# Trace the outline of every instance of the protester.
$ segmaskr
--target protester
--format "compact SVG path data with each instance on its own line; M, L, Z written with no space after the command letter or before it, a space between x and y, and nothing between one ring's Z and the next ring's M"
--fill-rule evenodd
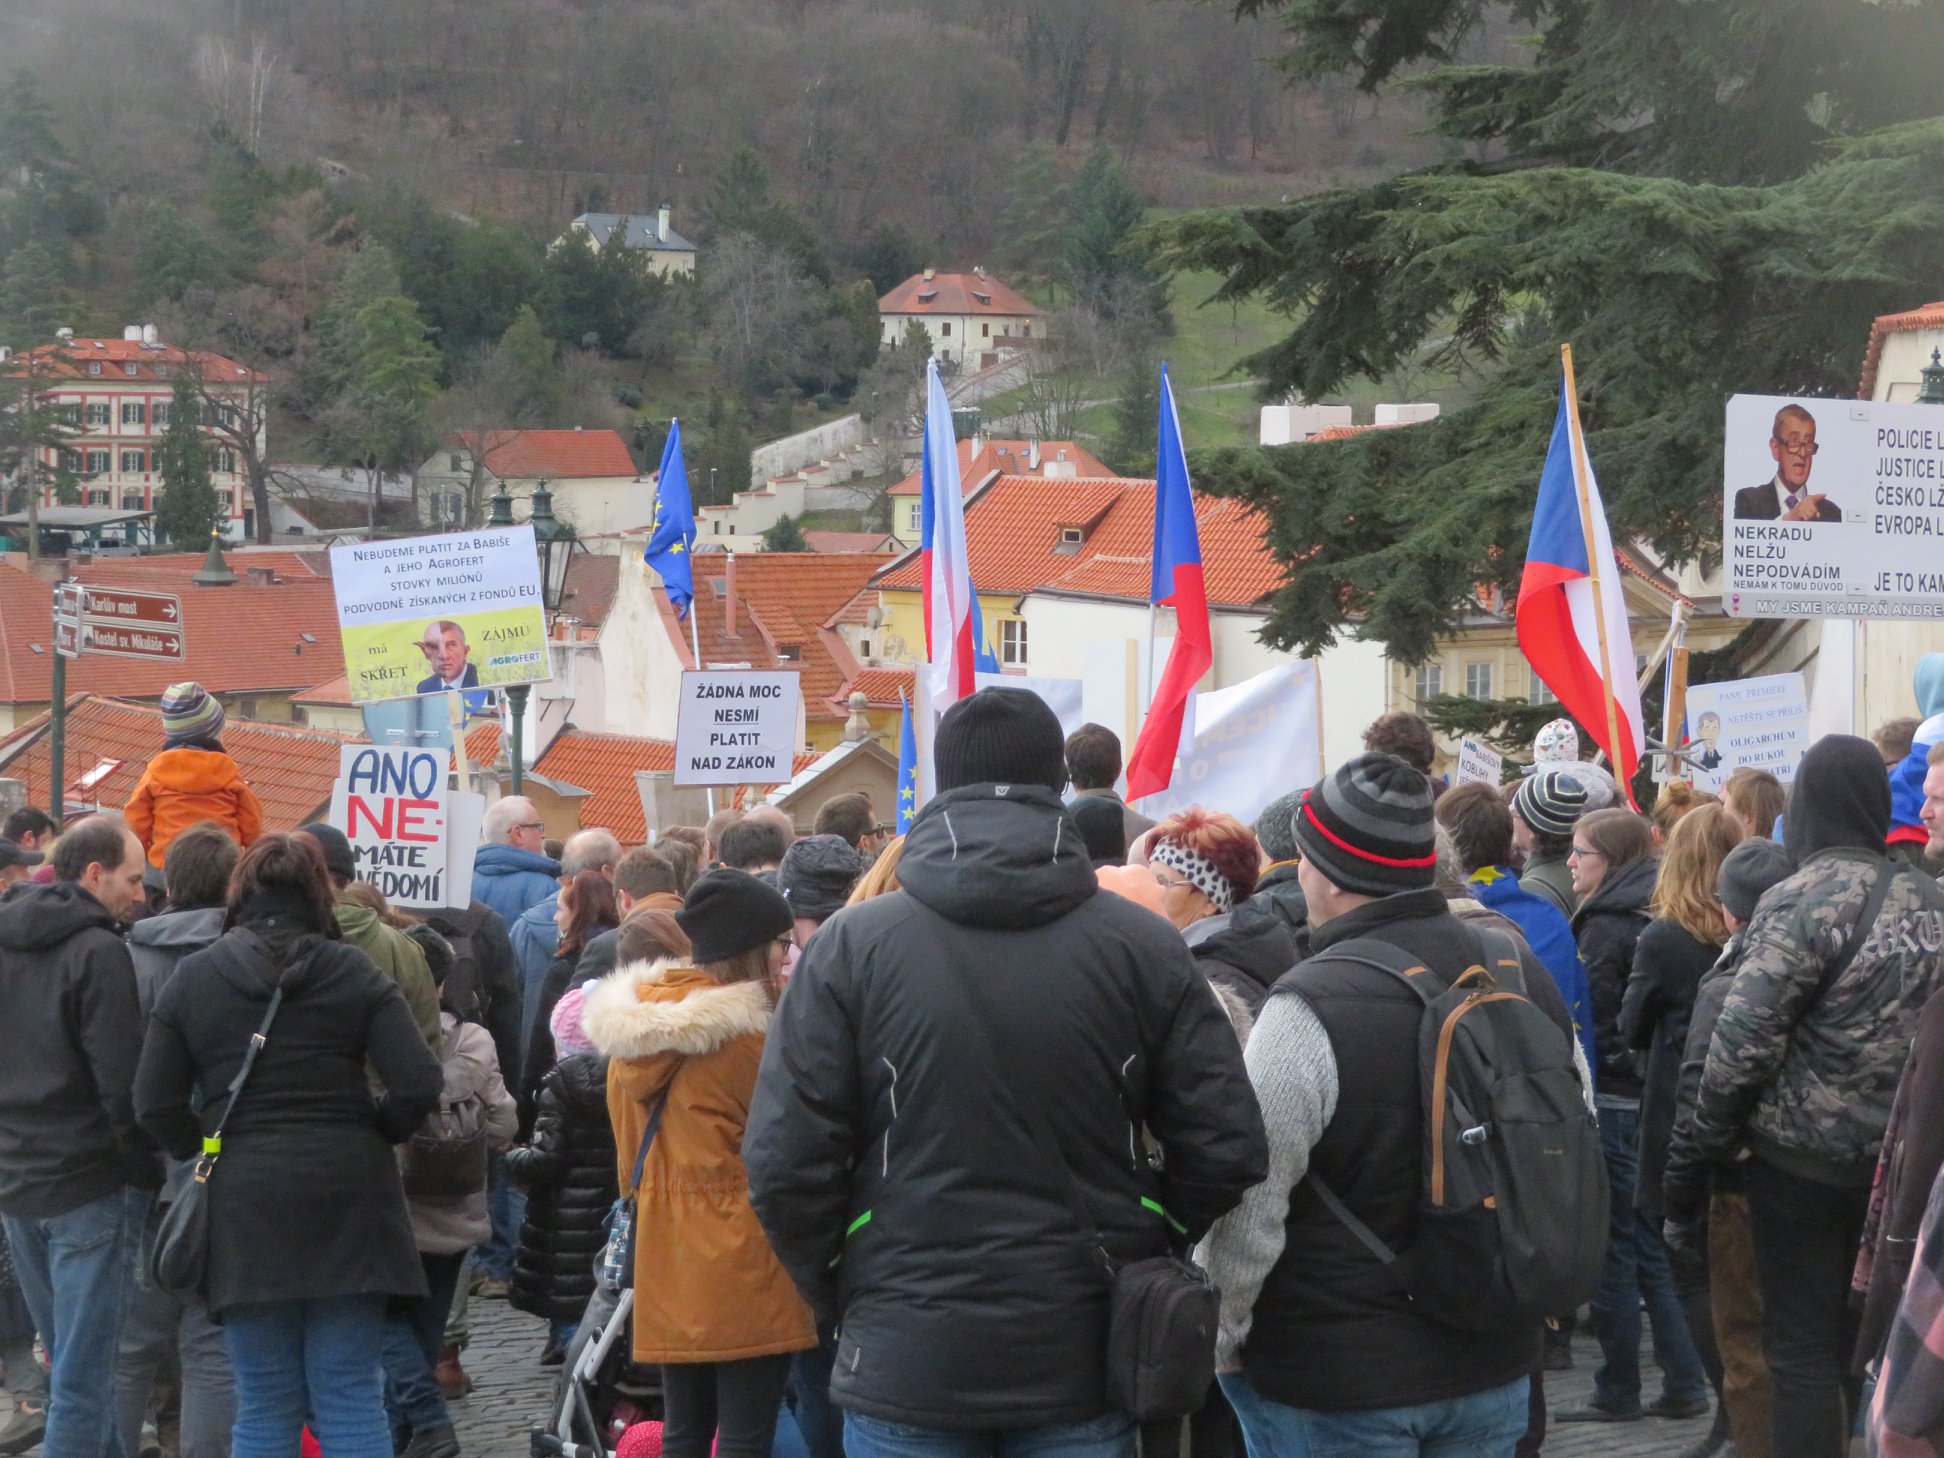
M1298 875L1299 855L1293 833L1294 818L1300 808L1303 792L1296 790L1273 801L1260 813L1253 828L1265 861L1249 903L1275 915L1289 929L1300 954L1307 955L1307 912Z
M1127 853L1126 819L1123 805L1098 795L1085 795L1074 798L1068 809L1090 859L1096 867L1124 865Z
M522 979L524 1034L529 1043L534 1029L546 1025L538 1011L543 983L557 953L560 930L557 914L560 888L573 883L583 872L592 871L611 881L624 852L617 838L607 829L591 828L576 833L566 843L559 861L559 880L546 897L530 906L508 929Z
M626 852L615 865L612 892L619 921L624 921L639 908L675 911L681 907L677 869L662 852L646 847L637 847ZM619 933L618 925L589 937L573 973L572 982L576 986L601 979L615 968Z
M439 1027L439 997L423 951L405 932L405 923L392 917L381 893L357 880L356 857L344 832L324 822L312 822L296 832L317 843L336 896L336 918L341 940L361 951L398 983L427 1047L437 1047Z
M1933 745L1944 741L1944 653L1930 653L1920 658L1913 675L1913 695L1922 719L1912 734L1911 745L1899 763L1888 771L1892 790L1890 829L1887 840L1891 851L1913 861L1922 854L1928 835L1921 818L1922 786L1928 767L1928 752Z
M725 868L700 878L676 919L692 941L691 958L623 967L586 995L583 1030L609 1062L609 1108L616 1136L616 1167L636 1198L633 1345L635 1361L663 1364L665 1458L768 1458L792 1354L816 1345L811 1316L779 1264L749 1204L745 1124L794 917L784 897L748 873Z
M704 829L705 840L701 869L705 871L716 868L720 863L722 837L729 828L739 823L743 817L743 812L738 808L726 807L711 814Z
M1622 805L1626 802L1611 771L1579 757L1579 734L1572 720L1563 718L1548 722L1534 736L1532 756L1532 774L1559 773L1570 779L1585 791L1585 812Z
M1884 856L1892 798L1875 747L1864 739L1832 735L1812 746L1798 768L1786 815L1784 845L1799 869L1757 906L1736 978L1716 1026L1693 1117L1694 1149L1704 1160L1719 1160L1744 1144L1751 1152L1746 1181L1763 1306L1764 1346L1774 1383L1773 1446L1777 1458L1827 1458L1843 1450L1846 1398L1856 1396L1845 1379L1856 1326L1846 1297L1884 1130L1922 1005L1939 987L1944 933L1944 892L1914 868Z
M1722 801L1736 817L1748 836L1766 839L1773 837L1775 823L1782 815L1786 802L1786 792L1778 779L1768 771L1745 767L1735 770L1723 785Z
M777 889L791 909L793 921L793 951L803 948L821 925L845 905L864 870L864 860L851 845L836 834L814 834L795 841L786 852L777 872Z
M58 832L57 822L45 811L33 806L21 806L8 814L0 829L0 838L28 852L47 852Z
M160 871L169 845L177 834L200 821L211 821L221 826L246 848L263 832L263 815L260 801L219 739L226 721L223 707L194 681L168 686L160 701L164 749L149 759L125 809L127 824L146 848L149 865Z
M10 840L0 839L0 892L29 879L35 867L42 864L44 857L39 851L24 848Z
M117 1356L118 1428L126 1452L139 1453L153 1385L166 1360L172 1359L182 1376L178 1447L182 1458L227 1458L235 1414L234 1390L224 1338L201 1297L176 1295L159 1288L147 1274L147 1256L153 1249L161 1213L190 1177L192 1165L173 1160L145 1236ZM208 821L179 833L171 843L164 863L166 910L132 925L127 938L145 1027L159 997L183 959L214 944L222 934L229 883L241 850L226 830Z
M798 836L795 824L789 813L777 805L766 803L758 803L745 812L744 820L772 824L783 836L785 850Z
M521 988L506 924L500 914L476 898L463 909L449 908L426 911L419 918L450 946L454 965L439 990L441 1004L463 1021L483 1026L494 1042L496 1061L502 1070L519 1067L521 1040Z
M897 863L902 890L847 907L812 939L775 1019L743 1144L751 1198L780 1259L817 1313L841 1332L832 1398L845 1409L848 1458L963 1453L973 1429L981 1452L1058 1448L1070 1455L1131 1455L1133 1420L1109 1407L1099 1357L1107 1342L1108 1288L1074 1245L1072 1205L1076 1180L1116 1260L1156 1255L1200 1233L1265 1174L1263 1137L1235 1038L1180 938L1150 913L1100 889L1058 798L1067 773L1058 719L1028 691L993 687L955 703L940 720L934 754L939 793L918 813ZM1140 1157L1137 1130L1145 1128L1162 1153L1156 1162Z
M119 925L143 903L144 854L139 840L116 817L97 815L74 821L53 847L53 884L20 888L0 906L0 1028L6 1029L7 1055L0 1059L0 1214L21 1294L49 1349L50 1396L42 1451L46 1458L98 1458L117 1449L115 1387L116 1354L149 1206L162 1178L153 1144L136 1125L130 1085L143 1037L137 983Z
M670 836L659 842L658 850L669 863L675 874L675 893L683 896L701 872L701 854L689 842Z
M751 814L730 827L723 834L719 862L721 867L765 876L772 881L790 842L788 836L770 819L758 819Z
M0 1454L19 1455L41 1444L46 1428L47 1378L35 1356L36 1331L22 1295L11 1254L5 1242L4 1225L0 1223L0 1366L13 1411L0 1431Z
M1361 961L1352 943L1369 939L1401 949L1443 983L1496 958L1476 933L1454 920L1434 882L1433 785L1420 770L1390 754L1366 753L1337 768L1308 793L1294 825L1314 952L1271 993L1249 1043L1248 1069L1269 1135L1270 1173L1211 1232L1201 1251L1222 1303L1216 1356L1221 1385L1240 1418L1251 1455L1363 1452L1507 1454L1527 1428L1529 1376L1538 1359L1540 1323L1495 1334L1462 1330L1415 1304L1401 1282L1316 1192L1324 1180L1356 1220L1392 1249L1409 1249L1415 1240L1425 1141L1418 1046L1422 1006L1393 976ZM1539 962L1523 947L1518 952L1528 994L1570 1044L1571 1018Z
M905 844L905 837L899 835L887 842L867 869L850 895L847 904L855 904L897 891L901 889L898 870Z
M1663 786L1649 817L1656 846L1664 846L1680 821L1701 806L1717 803L1715 796L1696 789L1686 781L1672 780Z
M1406 711L1393 711L1382 715L1367 727L1363 735L1365 753L1383 753L1400 759L1427 776L1431 776L1437 753L1436 742L1430 725L1422 716Z
M597 871L583 870L561 889L554 907L559 936L556 952L543 981L528 1033L526 1061L517 1086L523 1132L530 1127L541 1078L554 1065L556 1052L550 1028L552 1012L563 994L580 980L575 974L590 940L619 926L620 916L613 883Z
M503 1081L493 1040L485 1030L444 1009L437 1046L443 1080L437 1111L405 1148L404 1185L412 1233L427 1288L426 1296L393 1301L387 1311L381 1353L385 1374L385 1402L394 1450L403 1458L458 1458L460 1448L436 1371L466 1252L491 1235L487 1195L489 1155L509 1147L517 1126L516 1103ZM427 958L442 992L453 960L442 951Z
M524 797L508 796L495 801L487 810L482 824L483 843L475 854L472 896L497 912L510 928L529 908L552 897L557 888L557 879L562 873L559 862L542 854L546 828L534 804Z
M1572 922L1587 973L1594 1021L1598 1115L1608 1174L1611 1214L1607 1255L1600 1291L1592 1303L1592 1325L1602 1353L1589 1404L1554 1413L1560 1422L1631 1422L1644 1416L1688 1418L1708 1412L1707 1379L1672 1280L1661 1232L1636 1209L1642 1085L1632 1052L1620 1030L1619 1018L1640 935L1650 920L1648 909L1658 871L1650 822L1630 811L1609 808L1585 816L1575 825L1571 858L1573 889L1581 902ZM1642 1406L1639 1352L1643 1301L1662 1375L1662 1395Z
M1148 865L1163 891L1163 915L1181 932L1200 969L1223 996L1232 1021L1245 1036L1272 985L1298 961L1295 943L1280 918L1259 909L1243 909L1256 884L1263 854L1252 833L1235 817L1194 808L1170 816L1156 827L1149 840Z
M1909 755L1922 722L1921 718L1905 716L1891 719L1879 727L1871 737L1883 760L1886 773L1894 773Z
M1935 1458L1944 1451L1944 1174L1933 1181L1912 1256L1909 1281L1898 1308L1867 1417L1865 1452L1872 1458Z
M877 819L869 795L860 791L832 797L820 806L814 819L812 834L817 835L833 834L841 837L854 850L866 855L875 851L883 838L880 834Z
M1582 784L1557 770L1540 771L1520 784L1511 803L1514 852L1519 861L1520 887L1548 900L1570 919L1579 907L1574 889L1570 858L1574 827L1587 809L1587 796Z
M283 999L223 1135L218 1177L209 1183L208 1305L222 1323L236 1382L235 1458L291 1458L307 1420L332 1458L391 1458L378 1361L387 1300L426 1295L392 1145L416 1132L439 1103L443 1076L395 983L339 937L332 883L315 839L271 833L246 852L230 885L225 935L213 947L186 958L159 996L136 1076L136 1107L144 1126L178 1159L200 1153L276 991ZM383 1084L374 1094L367 1064Z
M1066 777L1072 787L1075 800L1098 799L1118 807L1122 814L1125 845L1129 846L1155 825L1155 821L1127 806L1116 788L1123 770L1122 746L1118 736L1104 726L1089 721L1065 739L1063 749Z

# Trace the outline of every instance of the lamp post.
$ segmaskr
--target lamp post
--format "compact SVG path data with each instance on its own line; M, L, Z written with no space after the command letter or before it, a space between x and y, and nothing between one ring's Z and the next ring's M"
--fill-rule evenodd
M529 520L534 533L544 607L549 624L564 600L567 574L577 540L572 527L554 516L551 493L543 477L533 491ZM515 684L505 688L510 717L510 794L521 795L524 781L524 719L530 696L530 684ZM492 499L488 526L512 526L512 500L503 483Z
M1934 346L1931 363L1920 370L1920 387L1916 397L1916 403L1944 404L1944 356Z
M523 721L529 697L529 684L509 685L504 691L509 708L510 732L509 776L510 794L516 797L522 793L524 773L523 758ZM512 499L503 481L491 501L487 526L509 527L515 524L512 517Z

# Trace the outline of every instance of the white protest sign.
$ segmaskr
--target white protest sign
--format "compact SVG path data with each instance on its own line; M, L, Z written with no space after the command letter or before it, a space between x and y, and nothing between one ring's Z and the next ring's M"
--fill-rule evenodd
M677 719L674 782L677 787L786 784L793 778L801 681L796 672L714 670L682 673Z
M1724 596L1730 616L1944 619L1944 415L1933 406L1776 396L1735 395L1727 405L1724 453Z
M451 825L448 751L346 744L341 750L340 775L333 790L328 822L347 836L356 860L357 878L371 883L394 905L426 910L467 903L456 887L449 897L447 845Z
M1481 783L1496 787L1501 784L1503 759L1500 753L1470 737L1460 739L1457 761L1453 778L1453 784Z
M331 567L351 701L361 703L455 690L468 691L551 679L547 629L532 527L523 525L332 547ZM484 694L470 707L483 709Z
M1251 823L1275 798L1312 785L1322 776L1318 679L1313 661L1291 660L1230 688L1198 693L1194 710L1196 735L1180 757L1169 788L1139 801L1140 812L1157 819L1194 804L1226 812Z
M1784 784L1790 783L1809 742L1808 709L1803 674L1791 673L1689 687L1686 699L1691 771L1696 788L1715 792L1738 767L1769 770Z

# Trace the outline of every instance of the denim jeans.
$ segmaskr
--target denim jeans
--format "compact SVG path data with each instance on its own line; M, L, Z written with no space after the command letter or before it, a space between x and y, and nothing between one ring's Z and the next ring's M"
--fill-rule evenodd
M1456 1399L1388 1409L1324 1412L1297 1408L1262 1398L1242 1373L1226 1373L1218 1379L1240 1422L1249 1458L1428 1458L1506 1458L1528 1428L1530 1377L1521 1377L1506 1385Z
M1666 1250L1656 1223L1634 1208L1640 1110L1601 1106L1598 1117L1610 1188L1609 1238L1599 1291L1591 1304L1592 1328L1602 1350L1602 1362L1594 1374L1594 1405L1613 1412L1634 1412L1641 1406L1640 1338L1642 1302L1646 1304L1655 1357L1663 1375L1663 1395L1670 1400L1704 1399L1709 1385L1669 1268Z
M789 1395L796 1423L810 1458L845 1458L843 1413L831 1402L829 1388L835 1365L836 1346L828 1325L819 1323L819 1346L792 1354L789 1382Z
M845 1452L848 1458L1135 1458L1136 1426L1127 1414L1114 1411L1086 1421L987 1431L937 1430L892 1423L852 1412L845 1415Z
M153 1248L160 1216L158 1207L149 1218L119 1348L116 1376L119 1434L128 1453L139 1453L141 1434L156 1376L166 1357L174 1352L181 1372L180 1458L228 1458L236 1408L229 1358L222 1334L201 1299L184 1301L152 1285L146 1270L147 1252Z
M146 1192L125 1188L49 1219L3 1217L22 1293L50 1354L51 1378L44 1458L100 1458L121 1452L115 1417L116 1355L141 1248L142 1233L152 1197Z
M488 1207L492 1230L491 1239L474 1249L474 1266L489 1279L510 1280L525 1211L525 1194L505 1175L503 1157L495 1155L491 1163L488 1190Z
M236 1380L237 1414L231 1458L293 1458L307 1422L330 1458L392 1458L393 1448L383 1403L383 1372L379 1356L387 1299L374 1295L352 1295L305 1301L285 1301L243 1305L225 1310L222 1320Z
M396 1444L400 1447L415 1434L452 1425L445 1398L433 1374L439 1358L465 1253L433 1254L419 1253L430 1292L425 1298L393 1299L387 1313L382 1344L385 1402L389 1425Z

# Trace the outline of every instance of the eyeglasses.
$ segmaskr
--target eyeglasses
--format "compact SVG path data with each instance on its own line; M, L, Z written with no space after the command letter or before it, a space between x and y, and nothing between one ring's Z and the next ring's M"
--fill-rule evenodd
M1190 881L1178 875L1171 877L1159 868L1150 868L1157 883L1165 892L1176 887L1185 887L1191 885Z
M1772 443L1781 451L1790 454L1804 454L1814 457L1819 451L1819 445L1813 440L1804 441L1775 438Z
M1568 853L1568 859L1603 859L1605 854L1592 849L1574 845Z
M521 822L515 824L514 829L519 830L528 830L537 831L544 830L545 826L544 822Z

